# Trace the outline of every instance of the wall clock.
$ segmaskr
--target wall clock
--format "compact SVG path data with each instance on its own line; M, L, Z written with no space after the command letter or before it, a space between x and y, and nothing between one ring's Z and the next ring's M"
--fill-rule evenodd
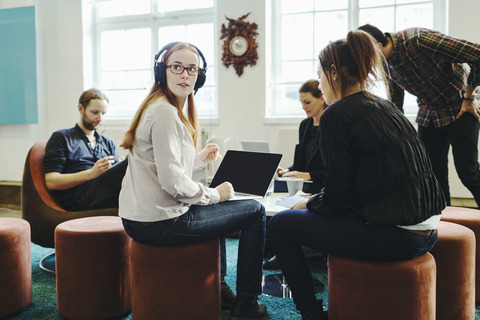
M235 20L227 17L225 18L229 21L228 26L222 25L221 35L220 40L224 39L222 61L224 66L228 68L231 64L235 69L238 76L242 76L244 67L255 65L258 59L256 38L258 34L257 29L258 27L256 23L250 23L244 21L250 13L248 13Z

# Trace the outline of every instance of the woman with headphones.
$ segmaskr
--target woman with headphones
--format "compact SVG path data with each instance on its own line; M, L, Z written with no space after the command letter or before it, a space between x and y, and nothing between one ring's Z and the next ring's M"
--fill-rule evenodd
M231 311L231 319L263 319L267 314L265 305L257 302L257 297L262 291L262 264L265 233L265 208L255 200L229 201L234 195L233 186L227 181L215 188L209 188L192 180L193 171L202 168L210 161L220 158L218 146L211 143L198 153L196 148L199 135L198 121L195 108L194 94L206 81L206 63L202 53L192 44L181 42L175 42L167 45L156 55L154 68L155 82L149 94L139 108L126 134L121 146L129 151L129 164L123 181L119 199L119 215L122 219L126 232L136 241L147 244L163 246L181 245L199 242L218 237L240 230L237 272L237 296Z

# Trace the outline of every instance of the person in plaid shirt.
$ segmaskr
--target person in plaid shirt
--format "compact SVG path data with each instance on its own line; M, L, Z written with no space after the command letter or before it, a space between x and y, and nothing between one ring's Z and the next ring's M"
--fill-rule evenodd
M403 89L416 96L419 108L416 120L418 124L418 133L429 154L435 174L441 186L448 204L450 206L450 196L448 178L448 153L451 144L456 169L460 179L473 195L477 205L480 205L480 170L478 160L478 143L480 112L480 102L474 99L474 92L480 84L480 44L447 36L436 31L423 28L411 28L395 33L384 33L374 26L367 24L357 28L368 33L375 38L386 60L392 87L390 99L403 110Z

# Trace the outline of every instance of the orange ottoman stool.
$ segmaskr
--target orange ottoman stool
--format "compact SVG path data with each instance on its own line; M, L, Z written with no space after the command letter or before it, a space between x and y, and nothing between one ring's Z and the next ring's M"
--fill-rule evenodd
M475 235L471 230L463 226L451 222L440 221L436 246L432 248L431 253L435 258L437 266L437 291L436 310L437 320L471 320L475 319Z
M358 260L329 255L328 260L328 314L330 320L348 320L357 319L380 320L435 320L435 289L436 269L435 260L429 252L419 257L405 261L383 262Z
M475 267L475 301L480 303L480 244L477 242L480 241L480 210L460 207L452 207L448 206L443 211L441 220L454 223L459 224L466 227L470 229L474 232L476 240Z
M57 308L59 313L69 319L83 319L87 320L100 319L109 319L129 313L131 308L130 295L130 274L129 251L130 239L124 230L120 217L110 216L97 216L70 220L59 224L55 230L56 272Z
M132 320L141 320L163 319L168 320L185 320L189 319L202 320L210 320L221 319L220 280L220 263L219 242L217 238L207 241L188 245L167 247L147 245L132 241L130 250L132 291Z
M0 218L0 318L12 316L20 312L30 304L32 300L32 283L31 260L31 240L30 227L29 223L25 220L17 218Z

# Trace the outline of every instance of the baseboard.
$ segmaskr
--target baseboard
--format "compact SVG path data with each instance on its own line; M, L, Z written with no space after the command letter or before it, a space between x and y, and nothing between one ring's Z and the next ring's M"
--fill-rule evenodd
M10 209L19 210L21 205L21 182L13 181L0 181L0 207L8 208Z
M452 197L451 200L451 205L454 206L463 207L474 208L478 208L476 201L472 198L466 198L456 197Z

